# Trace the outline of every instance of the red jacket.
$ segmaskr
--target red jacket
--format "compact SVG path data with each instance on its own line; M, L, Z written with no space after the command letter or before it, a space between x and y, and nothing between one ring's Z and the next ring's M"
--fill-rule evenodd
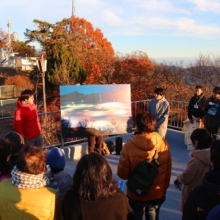
M17 105L18 109L15 112L14 123L14 127L15 131L24 136L29 140L33 139L39 136L41 132L41 129L39 121L38 113L35 104L29 105L31 104L23 104L18 98Z

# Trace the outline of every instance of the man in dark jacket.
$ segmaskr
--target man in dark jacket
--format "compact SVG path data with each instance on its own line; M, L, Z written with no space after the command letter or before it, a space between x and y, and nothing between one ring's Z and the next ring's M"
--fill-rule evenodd
M194 120L198 121L196 122L201 122L203 117L204 117L205 113L205 109L206 97L203 95L202 86L198 85L195 88L195 92L194 96L190 99L188 107L188 117L190 121L190 123L194 124Z
M198 186L193 189L190 194L184 206L182 220L205 220L207 215L211 210L214 207L218 204L220 204L220 141L215 141L212 146L210 150L211 152L211 168L210 172L206 173L203 181L203 185Z
M220 87L215 87L213 90L213 95L209 98L207 100L205 108L206 114L204 120L205 124L205 128L212 134L213 137L213 134L217 134L220 126Z

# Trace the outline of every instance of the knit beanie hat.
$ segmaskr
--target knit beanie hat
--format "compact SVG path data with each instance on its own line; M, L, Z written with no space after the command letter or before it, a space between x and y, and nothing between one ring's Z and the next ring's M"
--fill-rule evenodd
M21 150L24 145L27 141L27 139L23 137L23 136L16 132L12 131L8 133L5 136L5 138L9 139L12 144L12 157L14 156L18 156L17 155Z
M65 155L62 150L56 147L53 148L53 149L46 151L47 155L46 159L47 165L50 165L51 169L64 169L66 165L66 160Z

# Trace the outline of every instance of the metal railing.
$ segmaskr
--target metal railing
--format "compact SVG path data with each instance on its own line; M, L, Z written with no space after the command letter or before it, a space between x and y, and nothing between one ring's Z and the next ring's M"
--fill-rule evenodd
M168 127L171 128L179 130L183 129L182 128L182 122L188 117L187 110L188 106L188 102L172 100L168 100L168 101L170 105L170 112L169 116ZM147 107L150 100L142 100L140 101L133 101L132 104L132 118L134 119L137 114L141 112L143 112L147 110Z
M65 145L67 144L85 140L85 138L69 138L63 140L61 130L61 116L60 111L52 111L54 112L39 113L39 117L42 129L42 134L44 138L44 146L52 146L59 145L63 142ZM169 116L168 127L173 129L180 130L182 129L182 123L187 117L187 112L188 102L179 101L173 100L168 100L170 104L170 114ZM10 131L14 131L14 127L13 123L14 117L2 117L0 120L0 137L4 137L4 135ZM147 110L147 106L150 100L142 100L140 101L134 101L131 103L132 115L133 120L138 113L143 112ZM134 123L133 126L134 128Z

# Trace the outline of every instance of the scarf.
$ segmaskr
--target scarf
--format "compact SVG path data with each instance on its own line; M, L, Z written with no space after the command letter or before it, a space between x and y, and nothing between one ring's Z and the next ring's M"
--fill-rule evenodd
M32 189L41 188L49 184L49 179L43 174L33 175L35 174L30 174L20 171L15 165L11 172L12 177L11 180L12 184L17 188L22 189Z

